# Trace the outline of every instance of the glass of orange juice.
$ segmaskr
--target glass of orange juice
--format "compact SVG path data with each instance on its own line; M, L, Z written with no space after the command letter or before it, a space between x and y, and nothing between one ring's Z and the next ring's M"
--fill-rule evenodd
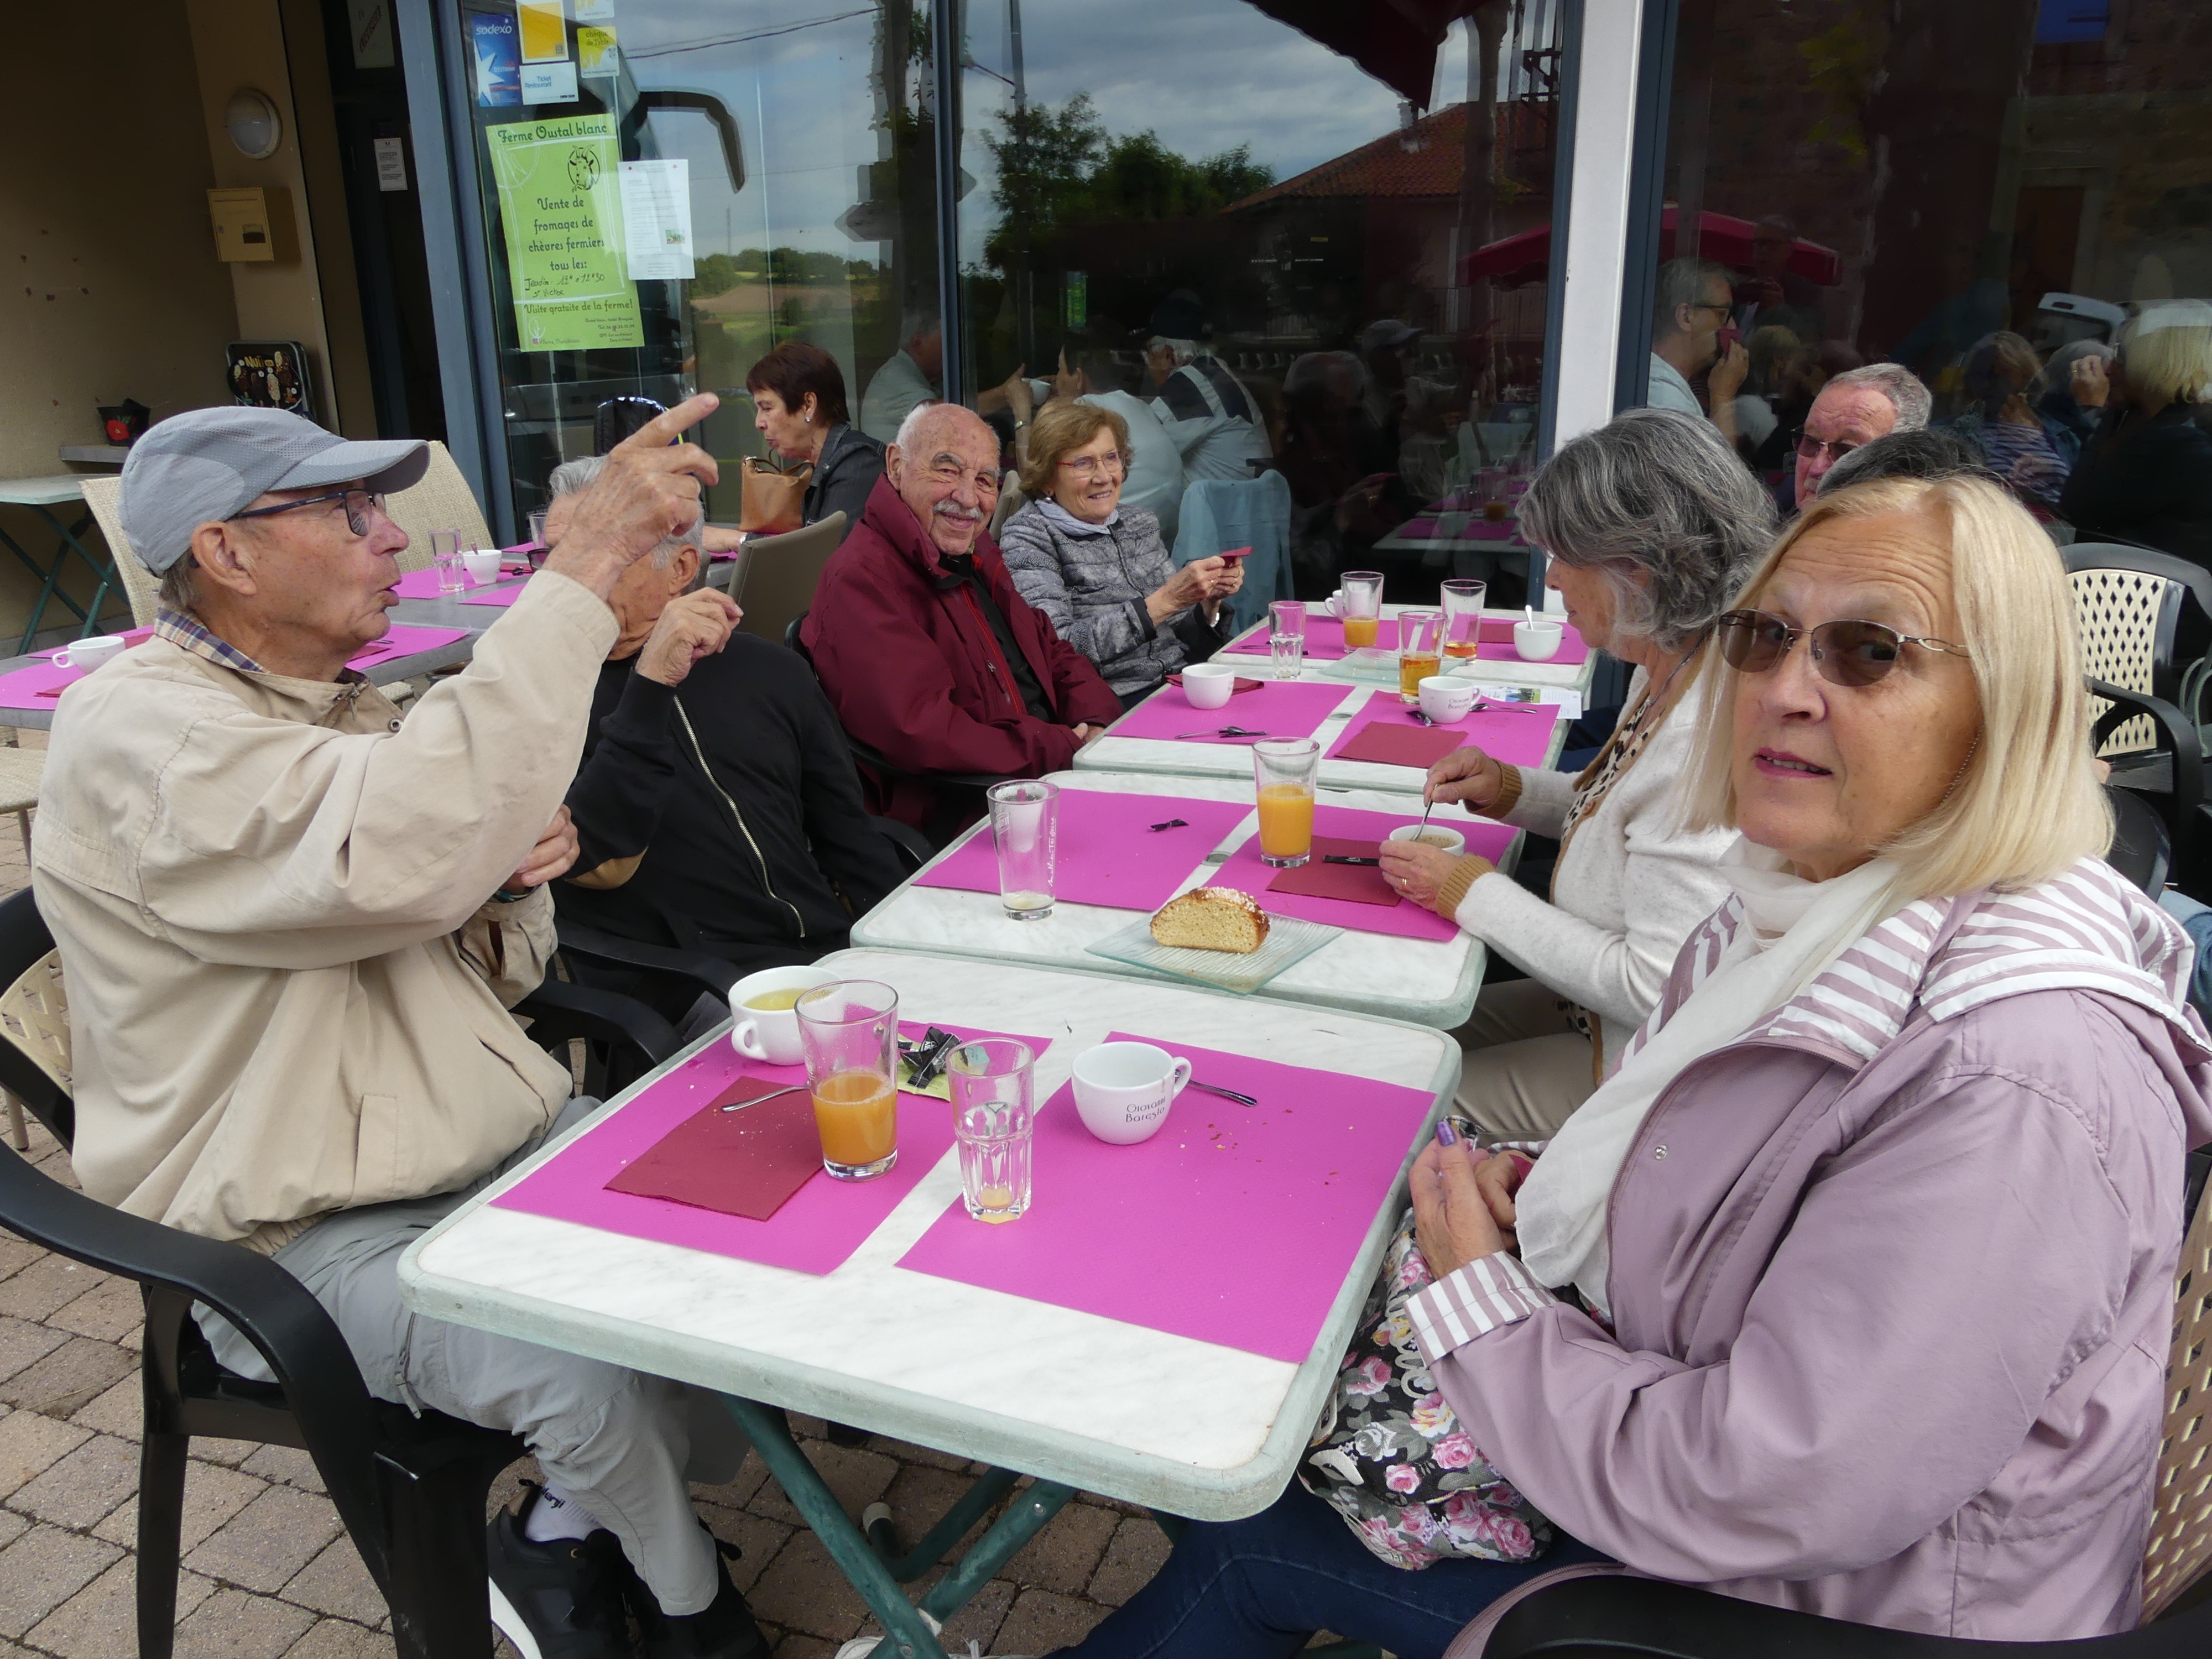
M1446 622L1443 647L1445 656L1462 660L1474 659L1479 653L1482 613L1486 602L1486 582L1478 580L1449 580L1441 584L1441 595Z
M885 984L866 980L842 980L811 988L800 996L795 1008L826 1172L835 1179L859 1182L886 1173L896 1164L897 992Z
M1398 617L1400 687L1401 702L1408 706L1418 703L1420 680L1438 674L1445 623L1443 612L1429 610L1402 610Z
M1303 866L1311 856L1316 786L1321 744L1311 738L1263 739L1252 744L1262 864L1280 868Z
M1343 623L1345 643L1348 650L1375 647L1376 642L1383 583L1382 573L1368 571L1344 572L1339 598L1340 614Z

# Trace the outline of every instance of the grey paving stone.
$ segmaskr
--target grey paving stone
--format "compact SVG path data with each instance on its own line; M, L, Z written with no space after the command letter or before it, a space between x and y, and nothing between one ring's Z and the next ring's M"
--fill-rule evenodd
M4 1381L54 1350L69 1339L65 1334L52 1331L35 1322L14 1318L0 1317L0 1381Z
M101 1573L120 1553L111 1545L50 1526L32 1527L0 1553L0 1635L21 1638Z
M63 1339L60 1345L0 1383L0 1401L61 1418L73 1414L121 1377L137 1369L137 1357L113 1344L72 1335Z
M41 1321L109 1279L105 1273L58 1255L46 1255L0 1282L0 1315Z
M285 1659L390 1659L394 1649L392 1638L385 1633L338 1619L320 1620L285 1656Z
M309 1492L324 1493L326 1489L310 1455L300 1449L265 1444L238 1465L240 1470L264 1480L282 1482Z
M1152 1578L1168 1558L1173 1546L1164 1531L1150 1517L1123 1519L1087 1589L1091 1599L1111 1607L1119 1607Z
M387 1605L349 1536L337 1537L288 1583L280 1593L283 1599L317 1612L371 1626L385 1616Z
M1094 1574L1122 1517L1109 1511L1071 1500L1006 1564L1002 1575L1019 1583L1073 1595L1080 1593Z
M0 1280L4 1280L26 1266L46 1258L46 1253L39 1247L14 1235L0 1232Z
M1000 1577L989 1582L946 1623L940 1639L948 1654L966 1654L971 1640L985 1654L996 1651L995 1638L1018 1593L1018 1586Z
M143 1423L143 1382L136 1375L123 1377L69 1419L75 1425L135 1441L140 1437Z
M0 1548L3 1548L27 1530L32 1523L25 1517L7 1510L0 1510Z
M281 1486L267 1488L185 1558L191 1569L245 1589L268 1593L276 1591L339 1534L342 1527L333 1506L325 1499Z
M92 1437L87 1431L33 1413L12 1412L0 1420L0 1498L9 1495Z
M1038 1656L1079 1643L1110 1610L1095 1604L1042 1589L1024 1589L996 1633L994 1645L1002 1652Z
M227 1588L220 1589L177 1626L174 1659L280 1659L315 1622L313 1614L279 1601Z
M839 1641L854 1635L868 1614L865 1605L811 1533L799 1531L769 1565L746 1595L757 1615L792 1630Z
M774 1659L831 1659L842 1644L798 1632L786 1634L773 1648Z
M742 1553L738 1559L726 1563L732 1581L741 1592L748 1590L791 1536L793 1528L780 1522L720 1504L696 1502L695 1505L715 1537L738 1547Z
M180 1549L188 1553L267 1489L264 1483L234 1470L191 1460L187 1464L184 1501L180 1518ZM128 1547L136 1548L137 1501L135 1495L94 1528L94 1534Z
M839 1447L824 1441L803 1441L800 1446L845 1512L856 1521L866 1506L881 1497L897 1473L898 1465L887 1455L864 1449ZM756 1513L792 1525L800 1524L801 1517L771 1477L761 1483L745 1506ZM758 1456L749 1453L748 1465Z
M107 1278L43 1320L48 1326L99 1340L135 1347L140 1345L132 1340L142 1335L144 1319L143 1302L138 1286L130 1279Z
M137 1447L116 1437L97 1436L60 1459L17 1490L9 1500L10 1506L42 1521L76 1530L88 1529L136 1492L138 1479Z
M66 1602L32 1631L27 1641L35 1648L69 1659L114 1659L137 1651L135 1601L136 1583L135 1559L126 1557L107 1569L95 1582ZM179 1619L185 1617L210 1595L216 1587L198 1575L180 1572L177 1589L177 1613Z

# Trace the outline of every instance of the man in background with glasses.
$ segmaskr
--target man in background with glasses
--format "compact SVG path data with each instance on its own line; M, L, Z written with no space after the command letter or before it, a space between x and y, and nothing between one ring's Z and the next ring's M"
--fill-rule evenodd
M579 761L598 670L618 631L607 598L630 564L696 519L712 458L674 439L716 406L702 396L650 423L617 451L540 574L477 641L471 665L400 710L346 663L385 632L406 538L381 504L425 471L422 442L349 442L290 413L239 407L195 410L159 423L135 445L122 476L121 516L135 556L161 580L155 635L69 689L57 708L33 842L33 890L61 953L74 1033L75 1170L87 1194L134 1214L272 1255L331 1313L374 1396L524 1435L549 1480L491 1528L494 1614L526 1650L580 1659L628 1654L627 1603L665 1655L755 1659L766 1647L688 1500L692 1433L728 1428L670 1381L412 1314L398 1297L398 1256L441 1215L597 1103L571 1100L568 1067L537 1048L506 1011L538 984L555 939L546 883L572 865L578 843L561 802ZM200 1322L222 1367L272 1381L259 1351L207 1311Z
M1662 265L1657 275L1647 404L1710 421L1733 444L1737 434L1735 400L1749 369L1749 356L1741 343L1731 339L1723 351L1720 331L1729 325L1734 305L1732 284L1726 268L1711 261L1681 258ZM1711 403L1710 415L1692 386L1704 374Z
M1828 380L1811 406L1796 443L1795 502L1800 511L1810 503L1831 467L1855 450L1894 431L1917 431L1927 428L1933 405L1930 392L1908 368L1894 362L1880 362L1846 371Z

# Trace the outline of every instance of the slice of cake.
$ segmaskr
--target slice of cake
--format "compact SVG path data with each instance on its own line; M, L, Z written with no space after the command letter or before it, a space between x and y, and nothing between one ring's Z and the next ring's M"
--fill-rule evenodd
M1191 890L1170 900L1152 916L1149 929L1153 939L1164 945L1239 953L1257 951L1269 933L1269 921L1255 898L1237 890L1206 887Z

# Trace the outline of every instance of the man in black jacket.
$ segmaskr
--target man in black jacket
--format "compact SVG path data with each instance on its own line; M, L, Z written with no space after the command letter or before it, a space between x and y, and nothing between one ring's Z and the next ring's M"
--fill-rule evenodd
M696 542L674 538L633 566L609 598L622 631L599 678L582 764L567 797L581 849L572 872L556 890L560 915L634 941L706 952L732 964L732 976L769 967L806 963L847 945L848 927L902 878L891 844L867 818L842 730L805 661L787 649L732 630L740 612L723 593L694 587L700 564ZM672 986L653 999L665 1006Z

